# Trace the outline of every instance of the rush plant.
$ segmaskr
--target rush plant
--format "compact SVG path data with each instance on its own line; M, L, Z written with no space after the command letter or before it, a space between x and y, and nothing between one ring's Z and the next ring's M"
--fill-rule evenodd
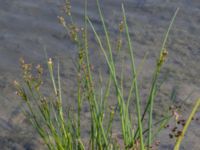
M146 105L142 107L140 92L138 79L142 65L145 61L145 56L142 64L137 69L135 65L134 53L128 26L125 9L123 3L121 9L123 18L119 26L119 39L116 44L119 54L122 50L122 34L124 34L127 46L131 67L131 84L130 89L124 89L123 84L126 73L122 70L119 74L116 68L116 62L113 53L115 53L114 49L111 43L113 41L110 35L98 0L96 2L103 31L105 37L103 40L96 30L93 23L87 13L87 0L85 2L84 27L80 28L73 20L71 9L70 1L66 0L65 7L66 17L70 18L70 22L66 22L63 16L58 17L59 21L67 32L73 43L77 46L78 52L78 58L76 62L77 80L77 91L75 99L77 105L75 111L64 109L62 93L62 89L59 63L55 65L51 58L48 59L47 64L52 85L52 92L47 98L41 89L42 83L43 68L39 65L36 68L37 74L33 74L32 64L27 64L22 58L20 62L23 74L23 82L15 82L17 93L22 99L25 105L23 111L38 133L49 150L83 150L87 149L96 150L119 150L123 149L142 150L149 150L153 148L156 136L168 123L173 114L169 113L165 115L162 119L157 122L153 121L153 117L154 101L157 95L160 85L158 81L158 77L168 55L166 43L169 33L179 9L177 9L164 36L160 53L156 61L155 69L153 74ZM89 28L97 42L97 47L103 55L109 70L107 78L99 74L99 81L95 80L95 75L92 71L89 50L88 30ZM90 130L86 143L82 135L81 123L82 109L84 103L87 103L90 113L90 122L87 124ZM114 119L117 114L120 119L121 135L121 139L113 135L113 127ZM108 104L111 93L111 89L115 90L114 94L116 99L117 106L115 107ZM176 150L177 150L181 141L183 136L177 139ZM193 116L199 105L199 100L191 115ZM191 116L184 129L185 132L191 120ZM137 113L130 113L134 105ZM100 84L100 87L95 86ZM126 96L124 90L126 90Z

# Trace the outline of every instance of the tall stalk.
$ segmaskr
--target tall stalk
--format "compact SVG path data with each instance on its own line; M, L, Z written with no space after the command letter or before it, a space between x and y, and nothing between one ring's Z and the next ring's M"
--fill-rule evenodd
M140 146L141 150L144 150L143 132L143 131L141 119L141 114L140 97L138 88L137 79L135 65L134 61L133 50L131 41L129 33L128 24L127 26L126 16L123 4L122 5L123 17L125 25L126 34L128 42L129 51L131 58L131 67L132 67L134 87L136 100L136 107L137 115L139 130L140 138L139 136L140 140Z
M153 115L153 111L154 103L157 87L157 79L160 72L160 70L162 66L165 61L168 54L167 50L165 49L167 40L169 35L169 33L175 20L177 14L179 10L179 8L177 8L174 14L170 23L167 31L164 37L164 38L160 52L160 56L157 62L156 67L154 74L151 88L150 93L148 100L147 106L149 103L149 106L147 108L149 107L149 115L148 120L149 118L148 125L149 132L148 137L148 149L151 146L152 142L152 129Z

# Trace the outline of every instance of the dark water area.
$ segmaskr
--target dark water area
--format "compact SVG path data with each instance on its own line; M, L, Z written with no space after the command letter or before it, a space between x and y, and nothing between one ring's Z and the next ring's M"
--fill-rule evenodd
M37 135L22 114L20 110L21 106L19 99L15 94L15 90L13 86L13 80L20 79L20 68L18 63L19 57L24 57L28 62L45 64L45 59L44 48L50 57L59 58L61 62L61 67L65 68L62 77L64 81L70 88L64 90L65 94L73 97L72 93L74 82L74 69L72 60L76 57L77 53L76 47L71 42L65 31L58 22L57 16L63 16L62 8L64 0L0 0L0 150L34 150L45 149L37 137ZM141 61L147 51L148 56L140 77L141 81L150 83L151 79L152 71L155 65L155 60L159 53L165 31L166 31L175 10L179 7L179 11L170 34L167 44L167 48L169 52L169 56L162 72L164 74L168 74L167 80L161 89L160 99L156 101L157 106L154 111L160 114L167 104L170 104L170 94L173 89L176 89L176 102L182 104L184 110L183 115L187 116L191 109L195 101L200 95L200 0L101 0L100 3L106 19L106 23L114 41L118 33L118 25L122 19L121 6L121 2L124 2L126 11L131 38L133 41L134 52L137 66ZM200 132L200 122L193 122L182 147L183 150L199 150ZM88 14L97 31L103 36L103 31L98 14L95 0L88 0ZM72 0L72 14L75 20L80 26L83 25L84 0ZM175 142L167 136L167 132L164 131L159 137L163 145L159 148L162 150L174 149L170 146ZM106 65L100 61L95 62L98 56L97 51L93 48L91 50L91 59L98 68ZM149 85L142 85L144 93L140 93L144 96L148 89ZM95 48L95 40L93 35L90 39ZM126 72L130 71L130 66L126 66ZM191 96L186 100L184 99L189 95Z

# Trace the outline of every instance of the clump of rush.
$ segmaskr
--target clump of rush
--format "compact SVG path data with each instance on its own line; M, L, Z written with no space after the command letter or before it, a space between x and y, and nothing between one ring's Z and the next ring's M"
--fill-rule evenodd
M60 74L60 65L55 63L50 57L47 61L47 66L49 71L49 75L52 86L51 91L46 97L41 87L43 86L43 69L40 64L35 67L31 64L25 63L24 59L20 59L20 63L22 70L22 82L14 81L17 91L17 95L21 97L25 105L23 111L34 127L47 148L50 150L87 150L151 150L158 149L161 143L156 139L161 130L169 130L169 138L177 140L173 150L178 150L185 133L191 121L194 120L194 116L199 107L200 100L198 100L188 119L182 118L179 112L179 108L175 106L170 107L169 111L158 121L154 120L153 114L154 104L160 86L158 80L161 71L168 57L167 45L166 44L169 33L178 11L177 9L164 36L163 43L161 47L160 52L156 61L151 83L145 105L141 106L142 103L140 94L141 90L139 85L138 78L142 65L136 68L135 63L134 52L128 26L124 6L122 3L122 18L118 28L118 34L116 42L112 46L113 39L110 35L98 0L96 0L97 8L102 27L102 33L103 37L97 32L87 12L88 9L87 0L85 0L85 8L83 20L84 24L80 25L73 21L73 15L70 1L66 0L63 6L63 15L58 16L58 21L65 30L71 41L76 47L78 51L76 61L76 77L77 85L74 100L76 104L73 111L69 108L66 110L63 105L63 89ZM107 77L103 76L100 72L98 75L95 71L95 66L91 63L89 50L90 42L88 36L90 31L96 41L96 48L104 57L108 68ZM131 64L131 69L130 88L124 88L126 74L122 64L121 72L116 71L116 62L113 53L121 60L123 65L126 62L121 55L125 46L127 47L129 57ZM82 133L86 130L82 128L84 112L83 107L85 103L89 109L88 135L86 139ZM114 129L115 122L119 128L117 134ZM111 99L115 101L115 105L109 103ZM172 120L175 120L173 124L168 123ZM132 114L133 107L135 111ZM119 120L117 123L116 118ZM145 62L145 56L143 62Z

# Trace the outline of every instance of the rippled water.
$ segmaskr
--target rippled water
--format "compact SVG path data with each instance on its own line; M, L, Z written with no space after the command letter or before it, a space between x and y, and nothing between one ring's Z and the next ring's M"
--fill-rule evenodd
M66 35L63 28L58 24L57 17L63 14L61 10L63 2L62 0L0 0L0 92L0 145L3 149L28 149L32 147L34 149L39 149L37 140L36 140L31 128L25 122L23 116L19 111L20 107L18 99L14 94L14 89L11 82L18 77L20 73L19 69L18 60L22 55L30 62L44 63L44 54L43 49L47 50L49 56L61 58L62 66L66 68L65 71L67 75L63 75L64 80L73 86L73 80L67 77L73 77L73 68L72 60L76 55L76 50L74 46ZM179 12L171 32L167 46L169 53L169 57L167 63L163 69L163 73L168 73L169 77L166 83L163 87L161 96L161 100L157 102L158 106L156 109L161 112L166 102L170 96L169 94L175 87L177 91L177 102L185 104L185 114L186 114L196 98L200 96L200 35L200 4L198 0L124 0L131 37L133 41L134 51L136 59L136 64L139 64L145 53L149 51L147 62L144 67L141 77L144 81L151 81L150 76L155 63L155 59L158 54L162 41L162 37L168 26L171 18L177 7L181 8ZM121 4L122 0L101 0L101 6L106 19L106 23L111 34L115 40L117 34L118 24L121 20ZM196 122L191 127L184 145L184 149L191 149L195 150L199 149L200 131L199 127L200 123ZM94 24L98 32L103 36L103 31L99 19L95 0L88 0L88 14L91 20ZM83 14L84 0L72 0L72 12L74 19L79 25L83 24ZM163 132L161 140L167 143L159 149L170 149L169 145L173 142ZM96 59L97 53L94 47L91 51L91 58L93 62ZM182 100L193 91L193 93L187 101ZM149 85L141 87L144 89L144 97ZM95 64L98 67L106 64L99 62ZM95 39L91 37L91 41L95 44ZM127 67L125 71L129 71L129 67ZM64 91L69 94L71 91Z

